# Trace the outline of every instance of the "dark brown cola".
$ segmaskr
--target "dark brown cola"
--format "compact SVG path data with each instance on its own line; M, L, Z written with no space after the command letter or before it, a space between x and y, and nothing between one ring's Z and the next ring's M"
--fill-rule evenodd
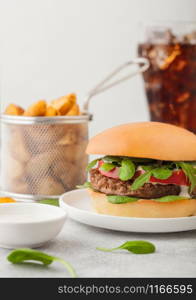
M150 67L143 75L150 113L151 119L153 121L165 122L177 125L188 129L196 133L196 43L192 43L191 39L196 35L188 35L183 37L182 41L177 41L173 35L172 40L165 44L163 43L158 43L150 41L148 42L139 44L138 50L139 56L148 58L150 62Z

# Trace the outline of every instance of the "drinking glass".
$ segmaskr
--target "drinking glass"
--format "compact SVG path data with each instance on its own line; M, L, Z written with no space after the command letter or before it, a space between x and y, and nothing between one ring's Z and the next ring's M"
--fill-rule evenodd
M142 26L142 37L138 47L138 52L139 56L147 58L150 62L150 66L143 74L147 99L149 105L150 117L152 121L164 122L174 124L185 128L196 133L196 54L196 22L155 22L157 23L146 24Z

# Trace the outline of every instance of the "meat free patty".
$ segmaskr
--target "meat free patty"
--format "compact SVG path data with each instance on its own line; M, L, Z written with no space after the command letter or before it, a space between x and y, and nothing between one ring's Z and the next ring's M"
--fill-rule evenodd
M129 196L141 198L148 199L158 198L169 195L179 195L181 190L180 186L175 185L171 184L159 184L145 183L143 186L136 190L131 190L130 187L133 181L132 180L124 181L119 180L121 179L116 179L110 178L101 174L98 169L91 169L90 174L90 178L93 189L94 189L102 193L108 194L111 195L116 195Z

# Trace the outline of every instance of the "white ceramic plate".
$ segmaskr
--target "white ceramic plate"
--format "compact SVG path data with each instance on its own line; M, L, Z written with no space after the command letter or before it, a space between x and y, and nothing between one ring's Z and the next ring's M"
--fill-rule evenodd
M153 218L140 218L122 217L106 215L102 215L97 213L92 210L90 203L90 198L86 190L82 189L83 190L76 190L68 192L62 195L59 202L61 207L66 210L71 218L82 223L93 226L108 229L121 231L134 232L162 233L171 232L176 232L192 230L196 229L196 216L191 217L173 218L161 218L157 219Z

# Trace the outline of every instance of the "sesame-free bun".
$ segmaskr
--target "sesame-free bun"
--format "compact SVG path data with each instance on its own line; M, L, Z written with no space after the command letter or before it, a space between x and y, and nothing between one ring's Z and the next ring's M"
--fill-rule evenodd
M106 130L92 138L89 142L86 152L89 154L124 156L146 158L161 160L182 161L196 161L196 135L193 133L183 128L173 125L157 122L140 122L138 123L130 123L114 127Z
M91 199L93 208L97 213L101 214L117 216L129 217L152 218L173 218L193 216L196 215L196 199L184 200L180 200L169 202L157 202L153 200L147 200L141 199L135 202L126 203L122 204L113 204L107 201L107 197L105 194L93 191L92 189L88 189Z

